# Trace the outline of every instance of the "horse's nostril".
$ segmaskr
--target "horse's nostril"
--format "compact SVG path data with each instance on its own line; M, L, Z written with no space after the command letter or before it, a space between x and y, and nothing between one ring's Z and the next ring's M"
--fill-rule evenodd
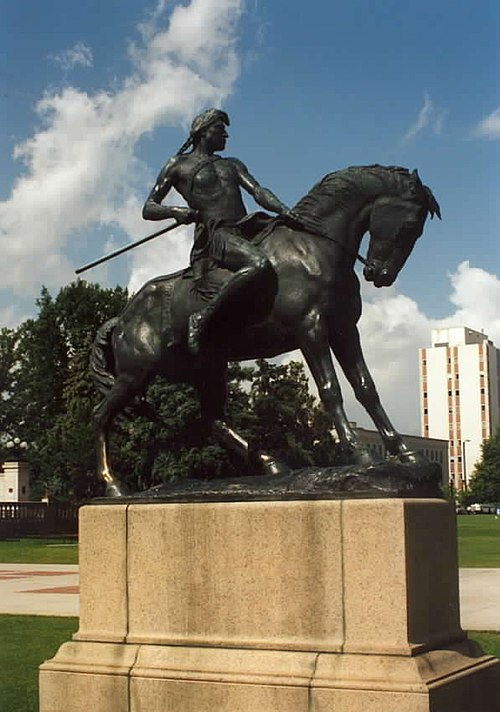
M379 281L381 286L389 286L393 284L394 278L392 274L386 269L385 269L380 272L379 277Z

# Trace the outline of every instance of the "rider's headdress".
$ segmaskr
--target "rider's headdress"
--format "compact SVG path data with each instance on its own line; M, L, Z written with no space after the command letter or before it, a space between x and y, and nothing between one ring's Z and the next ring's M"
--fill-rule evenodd
M194 143L194 139L205 129L212 124L218 121L222 120L227 127L230 123L229 118L227 113L219 109L214 108L210 108L195 117L191 126L190 136L177 153L178 155L183 153Z

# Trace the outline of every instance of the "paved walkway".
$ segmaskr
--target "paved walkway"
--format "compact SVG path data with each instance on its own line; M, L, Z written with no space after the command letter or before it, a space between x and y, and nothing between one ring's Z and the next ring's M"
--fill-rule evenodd
M78 565L0 564L0 613L44 615L78 616L79 610L79 588ZM480 569L460 569L460 594L462 627L467 630L489 630L500 631L500 569Z
M459 574L461 617L462 627L466 630L487 630L500 631L500 569L484 568L472 568L468 569L460 569Z
M0 613L43 615L78 616L79 612L79 578L77 565L33 564L2 564L0 566Z

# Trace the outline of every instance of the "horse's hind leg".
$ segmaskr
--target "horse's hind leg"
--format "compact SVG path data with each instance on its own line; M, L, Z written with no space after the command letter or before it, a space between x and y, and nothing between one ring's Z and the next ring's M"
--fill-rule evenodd
M225 408L227 396L227 385L226 381L227 365L224 361L218 363L214 360L206 369L201 380L197 383L201 407L202 417L209 426L213 435L221 445L234 454L244 463L256 466L258 474L279 475L288 473L289 469L286 465L267 453L258 450L254 451L250 448L249 443L225 421Z
M289 470L288 466L271 455L262 451L258 450L253 451L246 440L234 430L223 420L217 419L212 422L212 432L218 441L247 465L252 465L256 468L259 475L263 474L272 476L288 474Z
M106 483L106 495L114 497L124 496L128 493L126 486L117 479L113 473L109 461L108 452L109 434L112 423L117 414L125 408L132 398L142 391L144 379L139 381L123 376L119 376L106 396L94 410L93 417L97 441L97 461L98 475Z
M392 455L397 456L402 462L419 462L423 460L423 456L408 449L400 434L396 431L382 405L372 377L365 362L361 347L358 329L355 327L340 333L332 335L332 348L343 370L345 375L352 387L356 398L369 414L381 436L387 452Z

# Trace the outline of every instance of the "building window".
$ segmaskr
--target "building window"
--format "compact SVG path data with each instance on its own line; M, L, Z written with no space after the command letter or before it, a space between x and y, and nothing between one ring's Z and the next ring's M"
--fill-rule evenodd
M8 491L9 493L13 493L13 488L9 488Z
M21 489L21 491L23 495L26 494L26 488L24 485Z

